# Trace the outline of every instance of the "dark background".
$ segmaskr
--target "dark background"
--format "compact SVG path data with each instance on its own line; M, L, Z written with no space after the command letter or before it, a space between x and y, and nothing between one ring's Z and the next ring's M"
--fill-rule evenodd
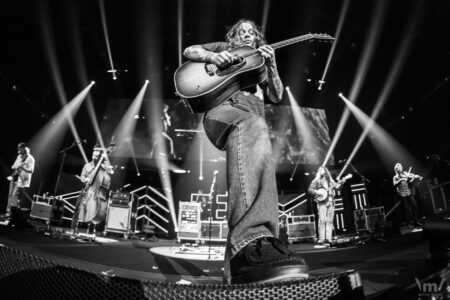
M173 84L173 74L178 66L178 1L168 0L103 1L114 67L120 71L115 82L107 71L110 67L104 38L98 1L55 1L7 0L0 3L0 86L2 142L0 161L3 178L7 176L16 154L16 143L30 140L61 107L44 46L44 36L49 34L54 41L53 57L58 63L61 81L69 100L77 94L92 80L97 81L90 93L100 121L110 99L133 99L146 78L151 80L150 90L146 95L146 102L158 96L171 106L177 104ZM318 92L317 84L322 75L330 48L330 43L301 43L277 50L278 69L285 86L290 86L300 106L325 109L332 139L345 106L337 96L338 92L349 94L371 25L370 21L378 6L384 4L386 8L378 18L382 25L379 39L356 105L369 115L374 106L394 61L396 51L405 37L410 43L408 58L377 121L385 129L431 172L428 177L448 178L448 172L433 166L442 164L442 160L432 162L426 158L435 153L442 159L449 159L449 120L450 2L445 0L400 0L396 1L349 1L349 8L323 88ZM222 40L227 28L241 18L249 18L260 24L262 20L264 3L270 3L267 19L266 35L269 42L275 42L310 32L335 34L341 8L345 1L329 1L185 0L183 6L182 48L194 44ZM380 163L380 158L369 141L365 141L353 162L360 172L371 179L371 189L376 193L371 199L381 199L382 190L391 193L390 182L393 170ZM362 130L355 118L351 117L334 152L336 160L346 158L352 150ZM96 139L84 104L74 119L80 136L88 141L85 147L88 157ZM42 178L37 171L34 176L32 192L53 192L60 157L55 157L49 175ZM292 170L278 173L279 190L291 192L305 188L300 181L289 181ZM70 174L80 173L82 163L78 149L73 149L68 155L64 172ZM408 36L403 36L410 16L415 7L419 7L418 22ZM151 175L152 168L148 167L149 176L137 179L130 177L129 182L134 180L160 186L159 177ZM7 196L7 181L3 179L0 183L3 206ZM87 78L80 77L78 55L82 55ZM66 147L74 141L69 131L61 148ZM282 104L289 105L286 92ZM43 30L44 24L48 24L49 31ZM306 169L298 168L299 175Z

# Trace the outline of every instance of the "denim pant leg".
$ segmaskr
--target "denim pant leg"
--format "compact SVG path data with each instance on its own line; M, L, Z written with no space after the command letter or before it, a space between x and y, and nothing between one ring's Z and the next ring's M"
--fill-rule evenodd
M229 276L228 269L231 258L251 241L263 236L278 236L278 199L272 149L267 125L261 114L255 113L245 107L238 107L231 105L231 102L226 102L207 113L204 120L205 131L208 137L216 147L227 152L227 176L229 197L227 215L229 230L226 253L225 266L225 278Z
M326 205L322 204L321 204L317 206L318 212L318 218L319 216L318 225L318 236L319 240L324 240L326 237L326 223L327 213L327 209Z
M6 210L9 215L11 208L12 207L20 207L20 204L21 190L18 186L16 182L12 181L10 183L8 197L7 210Z

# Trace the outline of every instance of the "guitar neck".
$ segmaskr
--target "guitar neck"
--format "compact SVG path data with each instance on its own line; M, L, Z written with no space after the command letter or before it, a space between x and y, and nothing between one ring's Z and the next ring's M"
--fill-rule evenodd
M334 40L334 38L326 34L306 34L300 36L277 42L269 45L271 47L274 49L278 49L292 44L308 40L315 38L325 40ZM258 50L254 49L256 50L251 51L243 56L245 57L249 57L258 54Z
M304 35L292 38L282 41L271 44L269 45L274 49L278 49L292 44L307 40L314 38L315 37L311 34L307 34L305 35Z

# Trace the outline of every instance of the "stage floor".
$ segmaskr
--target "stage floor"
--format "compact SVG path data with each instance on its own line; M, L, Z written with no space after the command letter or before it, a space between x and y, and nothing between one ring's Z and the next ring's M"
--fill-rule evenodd
M99 236L94 243L83 240L73 240L57 235L31 230L23 230L11 229L0 223L0 244L46 258L63 264L96 272L103 272L129 278L173 282L211 283L218 284L222 282L223 263L220 257L222 248L220 244L213 249L203 248L203 259L198 256L178 255L186 250L185 244L180 244L173 240L156 239L151 241L146 241L135 239L124 239L118 235ZM428 257L428 246L420 231L404 230L402 236L388 239L384 242L374 240L369 242L334 248L316 248L314 243L310 242L295 243L290 245L291 250L304 258L310 267L312 276L349 270L356 270L361 276L365 294L368 299L373 298L390 289L400 289L415 283L415 278L422 279L444 268L445 262L432 262ZM67 229L52 227L53 232ZM176 251L177 255L168 255ZM208 255L210 250L215 255Z

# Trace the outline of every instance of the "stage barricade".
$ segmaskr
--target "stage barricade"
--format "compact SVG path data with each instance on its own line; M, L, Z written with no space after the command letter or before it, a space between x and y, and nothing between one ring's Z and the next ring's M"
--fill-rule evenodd
M236 285L202 284L190 284L190 285L123 278L110 273L96 273L64 265L14 249L6 247L0 247L0 293L3 299L162 299L166 300L175 299L250 299L254 300L261 299L364 299L363 291L359 274L354 271L348 271L315 277L302 281L291 281L279 283Z

